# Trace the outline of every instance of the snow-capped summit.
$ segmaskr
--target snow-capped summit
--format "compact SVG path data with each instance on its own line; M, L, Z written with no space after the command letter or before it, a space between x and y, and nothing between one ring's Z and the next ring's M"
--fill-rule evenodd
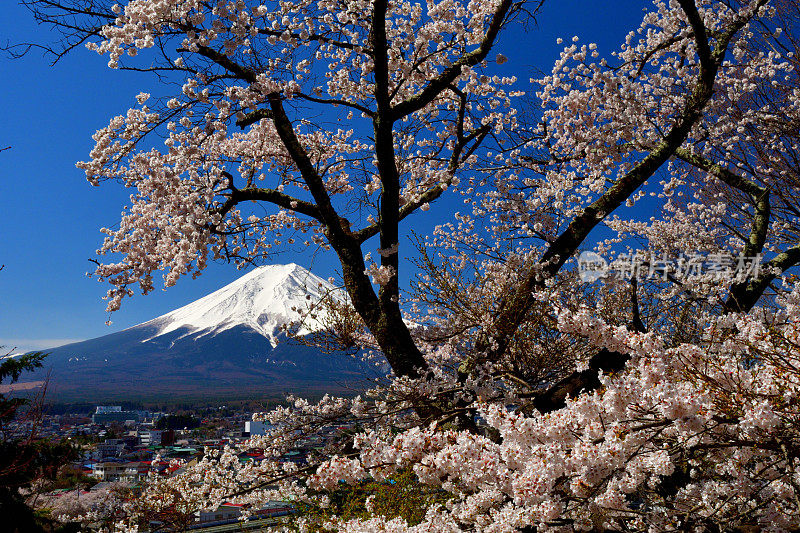
M157 332L146 341L177 330L183 330L185 335L193 336L214 335L238 326L248 326L268 339L274 347L281 327L290 322L299 320L300 316L297 310L305 310L335 290L331 284L295 263L284 265L269 265L256 268L235 281L216 291L189 304L141 325L155 327ZM312 319L305 319L299 333L304 334L321 328L320 323Z

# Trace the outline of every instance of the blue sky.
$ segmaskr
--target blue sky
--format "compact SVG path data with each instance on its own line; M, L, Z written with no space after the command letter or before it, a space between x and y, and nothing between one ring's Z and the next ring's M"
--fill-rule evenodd
M0 56L2 118L0 122L0 148L11 147L0 154L0 263L6 267L0 272L0 345L20 350L41 349L111 333L156 317L222 287L242 274L229 264L212 264L198 280L185 279L167 291L157 290L145 297L136 296L110 317L114 324L106 326L103 296L107 287L84 275L94 267L89 261L103 239L98 228L115 225L130 193L111 183L91 188L74 162L86 159L93 143L90 135L133 105L135 95L142 91L161 94L154 79L144 74L109 70L105 59L81 47L54 66L36 50L19 61ZM602 52L617 48L628 31L635 28L649 2L625 0L607 2L550 0L546 3L536 25L505 34L496 49L509 57L507 67L517 74L524 88L533 69L548 70L560 50L555 38L578 35L582 42L597 42ZM37 26L25 9L8 0L0 8L0 42L45 41L51 38L46 29ZM311 258L311 254L278 258L276 262L298 262L325 278L333 274L336 264L333 256ZM443 220L434 207L415 227Z

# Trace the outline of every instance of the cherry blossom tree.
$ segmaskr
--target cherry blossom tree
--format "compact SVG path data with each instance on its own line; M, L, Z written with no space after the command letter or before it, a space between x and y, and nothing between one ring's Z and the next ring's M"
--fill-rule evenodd
M100 524L114 527L116 515L122 507L125 496L131 490L123 484L115 483L105 488L91 491L76 489L55 495L51 494L40 497L36 502L36 507L41 510L47 511L52 518L64 524L77 523L89 527Z
M184 82L179 92L155 103L144 93L136 97L139 104L98 132L90 160L79 164L92 184L118 179L136 192L117 230L110 231L100 253L122 253L121 261L101 264L96 275L111 282L108 310L115 310L136 284L145 294L154 288L153 272L163 268L167 287L184 274L199 274L211 258L232 258L243 263L267 257L274 246L293 241L295 231L310 244L332 248L340 258L344 283L354 306L398 375L416 376L428 366L401 318L398 277L400 224L418 210L426 208L459 180L459 175L475 163L478 151L495 143L493 135L514 124L513 92L504 88L516 80L484 74L497 59L489 55L500 31L526 7L510 1L463 4L326 3L269 4L133 1L124 7L93 2L27 2L37 16L67 32L65 48L85 42L89 48L109 57L109 67L147 70ZM379 241L375 261L361 249L373 236ZM268 210L250 213L247 202L257 202ZM158 134L165 138L161 149L147 143ZM149 67L138 66L138 54L146 54Z
M568 42L549 75L523 82L494 72L507 58L494 49L501 31L539 6L513 2L396 2L132 0L123 6L96 1L28 1L35 17L63 32L62 48L49 48L56 58L81 44L109 58L109 67L153 72L177 91L157 98L141 92L135 106L97 132L90 160L78 164L92 184L116 180L134 192L118 229L108 230L96 275L110 283L109 311L135 292L151 292L159 269L168 287L185 275L199 275L209 259L229 258L243 265L267 259L284 244L301 241L337 254L349 303L332 303L347 341L376 349L392 367L388 382L356 398L325 398L315 405L300 399L263 416L276 426L270 436L248 443L275 460L241 466L235 448L209 452L179 478L153 480L143 500L165 493L205 508L230 500L253 504L275 497L325 506L327 489L369 478L380 481L411 468L419 481L450 493L445 505L432 505L420 524L378 514L367 519L331 520L322 526L345 531L563 531L574 530L705 531L800 528L797 418L799 289L791 284L791 270L799 262L797 168L799 6L790 0L658 0L612 56L603 58L593 43ZM364 428L303 468L277 461L303 433L348 420ZM591 287L581 282L573 257L588 250L616 264L643 251L647 278L611 278ZM443 223L409 249L403 236L415 212L438 208ZM398 276L412 254L423 272L409 295L401 294ZM711 271L694 269L686 254L719 259ZM444 194L461 195L469 210L450 213ZM530 94L524 117L518 113L522 92Z

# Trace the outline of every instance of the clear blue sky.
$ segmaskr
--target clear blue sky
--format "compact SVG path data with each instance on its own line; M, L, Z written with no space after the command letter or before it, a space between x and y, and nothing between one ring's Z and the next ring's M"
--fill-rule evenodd
M111 317L113 324L106 327L103 296L107 287L84 275L94 267L88 260L103 240L98 228L115 225L130 193L111 183L97 188L89 186L75 162L86 159L93 143L90 135L108 123L109 118L130 108L140 90L160 94L154 79L144 74L109 70L105 59L81 47L54 66L36 50L20 61L0 57L3 80L0 86L0 148L12 147L0 153L0 263L6 266L0 273L0 345L21 350L41 349L111 333L142 322L183 305L229 283L242 274L229 264L212 264L198 280L185 279L167 291L157 290L145 297L135 296ZM550 0L538 18L538 25L505 34L496 50L511 58L506 66L517 74L524 88L533 69L549 70L560 49L554 40L578 35L582 42L597 42L602 52L619 47L628 31L636 27L648 2L625 0L603 2ZM0 8L0 42L45 41L51 38L45 29L35 25L27 10L8 0ZM275 262L298 262L326 278L334 273L335 257L285 256ZM415 228L444 219L432 208L425 220L414 220Z

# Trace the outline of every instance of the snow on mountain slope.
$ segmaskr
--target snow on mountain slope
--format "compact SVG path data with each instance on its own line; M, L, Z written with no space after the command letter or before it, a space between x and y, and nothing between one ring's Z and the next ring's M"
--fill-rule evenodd
M144 341L148 341L170 332L184 328L189 330L186 335L214 335L240 325L248 326L270 340L274 347L281 326L299 319L299 314L291 308L304 310L335 289L331 284L297 264L291 263L286 265L270 265L258 267L230 284L196 301L140 325L157 327L157 333ZM317 321L306 319L299 333L304 334L323 327Z

